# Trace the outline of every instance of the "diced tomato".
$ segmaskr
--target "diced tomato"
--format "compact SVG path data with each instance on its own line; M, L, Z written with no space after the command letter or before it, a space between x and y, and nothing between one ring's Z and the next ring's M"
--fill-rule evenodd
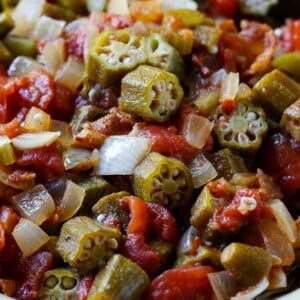
M163 11L162 13L160 2L159 2L155 0L148 0L150 1L143 2L135 1L131 3L130 8L130 14L135 20L139 20L143 22L150 22L159 23L162 21L163 15Z
M92 285L94 280L94 276L91 274L90 274L83 277L80 282L79 288L77 292L77 300L87 300L89 292L90 289Z
M230 18L234 17L237 11L238 5L238 4L237 0L209 0L209 2L208 13L212 15L214 17L221 16L225 17Z
M123 255L127 257L136 263L147 272L149 276L153 276L158 270L160 263L160 256L158 252L154 250L146 243L144 234L132 233L125 236L121 251Z
M18 222L19 221L19 217L11 208L3 206L3 207L0 208L0 224L2 224L3 228L6 232L11 233Z
M21 128L20 123L17 118L15 118L9 122L4 124L0 124L0 135L5 135L9 137L10 138L12 138L22 133L23 131L22 126Z
M199 150L188 144L185 138L181 135L179 133L176 127L174 126L154 125L149 124L140 126L137 132L137 135L147 137L151 139L151 150L158 152L164 155L179 158L177 159L187 160L196 154Z
M5 233L4 226L0 220L0 251L4 248L5 244Z
M86 37L86 27L87 25L88 24L84 23L80 26L75 31L67 32L64 38L65 40L67 52L68 55L73 55L77 57L82 59L83 57L84 48L84 44Z
M157 277L152 281L145 294L143 299L150 300L192 300L199 299L206 300L211 299L212 295L212 289L209 282L207 275L215 271L212 267L204 266L192 266L188 267L181 267L170 269L166 271Z
M224 99L220 101L221 106L222 110L225 114L230 114L234 112L237 108L238 104L237 103L234 99Z

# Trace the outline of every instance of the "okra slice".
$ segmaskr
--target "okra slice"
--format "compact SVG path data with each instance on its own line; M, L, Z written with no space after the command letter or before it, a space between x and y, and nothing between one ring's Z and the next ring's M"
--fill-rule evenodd
M230 180L234 174L238 173L247 172L248 170L244 160L242 156L240 155L235 151L228 148L224 148L220 150L209 155L208 158L209 160L217 171L218 175L219 178L223 177L227 180Z
M74 12L74 13L83 15L87 13L86 6L86 0L56 0L55 2L59 5L65 8Z
M217 113L214 117L215 122L213 129L219 143L222 147L239 150L239 151L247 153L255 153L259 148L267 132L268 128L264 111L260 108L255 106L249 102L239 102L237 109L230 114L224 113L221 109L217 109Z
M246 286L250 286L254 285L267 276L271 268L272 264L272 255L265 250L261 248L240 243L231 243L222 251L221 256L221 262L225 269L229 271L240 283Z
M53 269L45 272L41 280L39 288L38 293L37 299L43 300L54 299L54 300L58 299L71 300L76 299L78 288L79 288L80 278L79 274L75 270L60 268L56 268L58 269Z
M9 66L13 59L13 55L12 54L4 44L1 40L0 42L0 64L4 64L5 66Z
M47 2L47 3L44 4L43 14L54 19L61 20L65 20L66 22L70 22L76 19L77 15L72 11L64 7L60 6L56 4Z
M99 223L106 224L116 227L125 232L130 219L129 213L123 208L120 202L121 198L130 194L124 191L112 193L101 198L93 205L92 210L93 213Z
M300 99L298 99L288 107L284 110L280 123L280 124L285 130L291 134L294 139L298 142L300 142Z
M110 258L118 247L120 236L121 238L121 233L118 229L98 224L97 222L90 218L85 216L78 216L67 221L63 224L57 244L58 251L65 262L78 269L81 273L86 273L96 268L104 265L106 261Z
M136 35L129 29L121 29L119 30L105 30L96 36L92 44L88 55L86 71L88 76L88 79L99 83L103 87L115 86L119 84L123 76L141 64L146 63L147 57L145 38Z
M300 60L300 53L298 52L287 52L279 55L274 59L272 63L274 67L282 71L287 73L293 77L295 79L299 81L300 79L300 72L299 68Z
M176 49L163 39L161 35L156 33L153 33L146 38L146 46L148 57L148 64L174 74L181 80L183 79L185 70L185 65L182 57Z
M37 52L36 49L36 45L35 41L31 40L30 39L12 35L13 34L8 34L4 40L5 44L10 52L12 53L14 57L20 56L24 56L35 57Z
M155 67L146 65L142 65L125 76L122 80L120 104L119 102L120 108L124 111L140 117L162 123L168 120L170 116L176 112L181 102L183 95L183 90L177 77L173 74Z
M144 201L158 203L171 209L185 205L190 202L193 189L193 181L189 170L184 163L174 158L169 158L160 154L155 152L151 152L135 169L133 173L133 189L135 194L143 199Z
M217 45L217 44L222 33L221 29L215 26L199 25L194 30L194 34L198 41L200 45L204 46L210 51L208 52L214 53L218 50Z
M90 300L97 300L101 299L110 300L122 299L131 300L138 300L147 287L149 283L149 278L146 272L140 267L135 263L130 260L119 254L114 254L110 259L104 268L100 270L96 276L89 293L88 298Z
M4 10L4 11L0 13L0 37L2 38L13 28L14 24L9 12L6 10Z
M297 82L287 75L281 71L276 69L271 72L267 74L263 77L254 85L253 90L256 94L255 99L255 103L259 106L264 108L269 118L275 121L279 121L284 110L295 101L300 97L300 86Z

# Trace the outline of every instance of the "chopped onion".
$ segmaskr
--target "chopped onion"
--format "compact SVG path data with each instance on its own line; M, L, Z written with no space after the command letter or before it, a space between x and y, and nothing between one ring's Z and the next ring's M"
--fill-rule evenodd
M127 0L109 0L107 6L107 12L109 13L123 15L130 15L129 8L129 1Z
M83 62L82 62L73 56L69 56L67 62L65 62L57 72L55 77L55 81L65 87L73 91L76 91L79 86L82 82L83 80L84 70L84 66Z
M195 1L191 0L161 0L162 11L166 12L170 10L185 9L193 10L197 10L198 5L197 4Z
M212 74L210 79L213 85L217 86L222 83L223 80L228 74L226 70L222 68L223 69L220 69L214 73Z
M27 114L25 118L23 127L28 131L36 132L49 130L51 118L49 114L38 108L33 106L34 107L31 107Z
M52 197L42 184L40 184L29 190L19 194L18 194L10 199L15 208L19 213L23 217L30 220L36 224L40 226L43 222L51 217L55 210L55 205Z
M222 81L220 92L220 101L230 99L235 99L239 89L239 73L235 73L231 72L230 73L226 75Z
M178 255L183 254L189 254L192 249L194 249L194 242L195 238L199 236L199 232L198 231L195 227L190 225L181 237L177 247L177 253Z
M19 150L33 149L48 146L54 142L60 135L60 132L42 131L44 132L31 133L27 133L21 134L16 137L12 139L12 143L15 148Z
M44 15L39 18L39 19L36 24L33 34L34 38L38 40L45 39L50 39L48 40L54 39L58 37L62 34L64 26L65 26L66 22L61 20L56 20L45 15Z
M231 276L230 276L228 271L219 271L221 272L211 273L208 274L208 278L210 282L214 292L217 300L226 300L230 299L230 297L236 294L238 290L239 286L236 280Z
M282 232L285 233L291 243L295 243L297 236L297 229L296 224L294 220L286 207L282 201L278 199L272 199L268 204L271 209Z
M37 225L31 221L24 218L21 218L17 225L15 227L12 233L13 236L17 244L25 256L30 256L40 249L44 244L46 244L49 239L49 236Z
M190 170L192 176L194 187L194 188L198 188L204 185L212 180L217 177L218 174L215 168L205 156L201 151L191 162L187 164L187 165Z
M17 56L12 62L9 67L7 73L10 76L21 76L26 74L32 71L37 70L43 68L43 66L39 63L37 62L33 59L28 57L22 56Z
M79 19L75 19L75 20L68 23L67 24L64 29L64 32L69 33L74 31L78 29L83 23L85 19L83 18L77 18Z
M98 33L99 31L97 26L91 22L90 22L85 29L85 32L86 36L84 41L83 52L84 62L87 63L88 55L91 44L94 38Z
M287 287L287 278L286 274L280 266L273 266L270 271L268 276L269 280L269 289L276 289L283 288Z
M47 42L44 48L43 49L42 53L39 57L39 61L43 64L48 73L54 76L65 61L66 57L66 50L65 43L64 39L60 38L55 40Z
M100 157L100 161L98 165L95 169L95 172L101 175L128 175L132 174L134 169L142 160L146 156L150 149L150 141L148 138L123 135L116 135L114 136L107 137L102 146L99 153Z
M105 7L106 8L108 0L96 0L98 1L92 0L87 0L87 8L89 12L98 11L104 11Z
M253 299L267 289L269 285L269 280L265 277L255 285L248 288L247 289L237 293L234 297L231 297L231 300L251 300Z
M85 170L89 169L98 165L99 159L99 153L97 149L92 150L81 148L70 148L65 151L64 150L63 156L65 168L67 170Z
M206 117L204 117L191 113L184 117L183 124L181 128L180 129L181 134L184 136L188 143L196 148L201 149L203 148L207 141L210 136L213 125L211 123Z
M3 300L15 300L15 298L12 298L5 295L1 293L0 294L0 299Z
M55 222L62 222L69 219L75 215L77 213L81 206L83 202L85 195L85 189L76 184L72 181L71 180L67 180L66 187L61 201L58 205L53 219L54 219Z

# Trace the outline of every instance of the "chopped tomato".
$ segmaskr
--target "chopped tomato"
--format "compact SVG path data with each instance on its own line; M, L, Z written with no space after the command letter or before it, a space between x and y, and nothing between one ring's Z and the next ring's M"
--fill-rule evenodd
M237 11L238 5L238 4L237 0L209 0L209 2L208 13L215 17L220 16L230 18L234 17Z
M11 208L3 206L3 207L0 208L0 225L1 223L3 228L6 232L10 233L12 232L15 226L18 222L19 221L19 217Z
M94 276L91 274L90 274L83 277L80 282L79 288L77 292L77 300L87 300L88 298L89 291L92 285L94 280Z
M4 248L5 244L5 233L4 226L0 220L0 251Z
M10 138L12 138L22 133L23 131L22 126L21 128L20 123L17 118L15 118L9 122L4 124L0 124L0 135L5 135L9 137Z
M159 2L155 0L148 0L150 1L143 2L135 1L130 4L130 14L135 20L139 20L143 22L150 22L159 23L162 21L163 15L163 11L162 13L160 2Z
M192 266L188 267L181 267L170 269L166 271L157 277L152 281L145 294L143 299L150 300L191 300L200 299L205 300L211 299L213 293L207 275L215 271L212 267L204 266Z

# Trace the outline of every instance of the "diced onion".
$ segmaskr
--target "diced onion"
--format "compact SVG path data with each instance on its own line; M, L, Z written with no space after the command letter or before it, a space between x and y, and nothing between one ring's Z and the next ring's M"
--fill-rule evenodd
M107 6L107 12L109 13L123 15L129 15L129 1L127 0L109 0Z
M12 298L5 295L1 293L0 294L0 299L3 300L15 300L15 298Z
M76 184L70 180L67 180L66 187L61 201L57 207L57 210L54 217L54 221L59 222L57 221L62 222L69 219L75 215L77 213L81 206L83 202L85 195L85 189Z
M181 237L177 248L177 254L189 254L192 249L194 249L194 241L197 236L199 236L199 234L198 230L194 227L193 226L189 226Z
M251 300L253 299L267 289L269 285L269 282L267 278L265 277L255 285L250 287L243 291L239 292L233 297L229 298L232 300Z
M31 221L24 218L21 218L17 225L15 227L12 233L13 236L17 244L25 256L30 256L40 249L44 244L46 244L49 239L49 236L37 225Z
M197 10L197 6L198 7L196 2L192 0L161 0L162 10L165 12L171 10L182 9Z
M239 73L235 73L231 72L230 73L226 75L222 81L220 92L220 101L229 99L233 99L234 100L238 92L239 88Z
M192 176L194 187L194 188L198 188L204 185L212 180L217 177L218 174L215 168L205 156L201 151L187 166L189 167Z
M84 62L87 63L89 50L92 42L94 38L98 33L99 32L98 27L94 24L90 22L87 26L85 31L86 35L84 42L83 51Z
M80 148L70 148L65 151L64 150L63 156L65 168L67 170L86 170L91 168L97 165L99 161L99 155L98 150L95 149L92 151L88 149Z
M146 156L150 149L150 141L148 138L138 137L123 135L118 135L107 137L99 152L100 158L99 165L95 168L95 172L101 175L128 175L132 174L134 169L141 160Z
M284 288L287 286L287 278L286 274L280 266L274 266L276 267L272 267L269 273L269 289L273 289Z
M31 107L27 114L25 118L23 127L28 131L36 132L39 131L44 131L49 130L50 122L51 118L49 114L48 114L42 110L36 107Z
M73 91L76 91L79 86L82 82L83 80L84 68L84 64L73 56L69 56L67 62L65 62L57 72L55 77L55 81L65 87Z
M31 133L27 133L21 134L16 137L12 139L12 143L15 148L19 150L34 149L43 147L48 146L54 142L60 135L60 132L42 131L44 132Z
M282 232L285 233L291 243L295 243L297 236L297 229L295 221L282 201L278 199L274 199L269 202L269 206L271 209Z
M47 16L43 15L38 20L33 33L34 38L38 40L45 39L50 39L48 40L54 39L58 37L62 34L64 26L65 26L66 22L61 20L56 20Z
M223 69L220 69L214 73L212 74L210 79L213 85L217 86L222 83L223 80L227 75L228 74L226 70L222 68Z
M13 147L12 146L10 138L4 135L0 135L0 163L4 165L9 165L13 164L16 160L16 159Z
M43 66L39 63L37 62L33 59L28 57L22 56L17 56L12 62L9 67L7 72L9 76L21 76L26 74L32 71L37 70L43 68Z
M104 10L106 7L108 0L96 0L98 1L92 0L87 0L87 8L89 12L98 11L104 11Z
M55 205L52 197L42 184L40 184L29 190L19 194L18 194L10 199L15 208L19 213L23 217L30 220L36 224L40 225L46 220L51 217L55 210Z
M180 131L183 136L184 136L188 143L196 148L201 149L203 148L207 141L210 136L212 128L213 127L211 123L207 118L191 113L184 117L182 128L181 126Z

